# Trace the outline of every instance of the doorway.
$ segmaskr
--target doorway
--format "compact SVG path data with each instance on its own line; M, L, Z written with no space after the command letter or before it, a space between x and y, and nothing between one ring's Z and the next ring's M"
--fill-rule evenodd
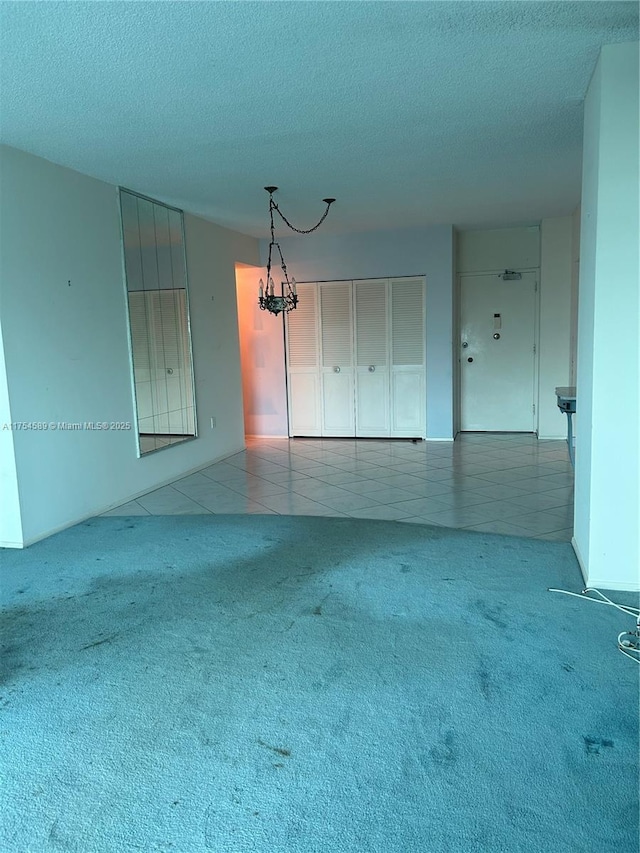
M538 274L532 271L512 273L513 278L505 278L504 274L491 273L460 276L460 328L459 351L460 375L460 431L517 432L533 432L535 427L536 329L536 302Z

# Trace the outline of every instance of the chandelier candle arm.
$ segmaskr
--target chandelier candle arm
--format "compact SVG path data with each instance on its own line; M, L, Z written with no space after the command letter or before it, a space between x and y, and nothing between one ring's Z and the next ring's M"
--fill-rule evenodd
M269 207L271 240L269 246L266 279L266 290L262 277L259 283L259 306L261 310L267 310L277 316L280 312L289 312L297 307L298 301L296 280L293 276L289 279L287 268L280 245L275 239L274 224L274 210L290 229L300 234L307 234L316 230L322 223L328 214L330 206L336 200L332 198L325 198L326 210L316 225L309 229L299 229L292 225L282 213L273 198L273 194L278 188L274 186L268 186L264 188L269 194ZM272 257L274 246L280 258L280 265L282 270L281 289L281 296L276 296L274 290L274 282L271 274L272 264Z

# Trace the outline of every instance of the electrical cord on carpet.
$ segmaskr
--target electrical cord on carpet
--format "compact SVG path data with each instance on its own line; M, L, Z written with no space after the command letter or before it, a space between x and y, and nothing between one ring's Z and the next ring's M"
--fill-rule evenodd
M577 593L561 589L553 588L548 588L548 591L569 595L612 606L623 612L636 618L636 627L635 631L627 631L621 632L618 636L617 642L618 650L626 656L640 664L640 609L616 603L612 601L597 589L586 587L581 593ZM594 593L601 598L594 598L586 593Z

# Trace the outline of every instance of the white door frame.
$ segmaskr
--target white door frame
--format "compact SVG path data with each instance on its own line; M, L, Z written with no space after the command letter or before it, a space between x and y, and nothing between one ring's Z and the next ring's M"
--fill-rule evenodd
M461 343L460 336L462 309L462 300L461 295L463 279L482 275L501 275L505 270L500 269L496 270L475 270L456 274L456 285L455 300L457 304L453 345L454 373L454 397L456 402L455 409L454 438L460 432L462 400L461 365ZM533 402L535 409L533 423L535 436L538 436L539 422L539 399L540 395L539 382L540 338L540 267L519 267L513 268L513 272L526 273L535 273L536 281L534 305L534 347L535 345L533 386L534 398Z

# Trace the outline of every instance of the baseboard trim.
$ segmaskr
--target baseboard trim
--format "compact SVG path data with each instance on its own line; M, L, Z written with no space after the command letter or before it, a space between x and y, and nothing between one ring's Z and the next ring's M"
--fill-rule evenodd
M622 592L636 593L640 593L640 584L629 584L613 582L609 580L599 580L596 578L589 582L588 586L592 588Z
M574 536L572 536L571 540L571 544L578 562L579 566L585 586L587 585L587 570L584 562L578 545Z
M574 536L572 537L571 543L578 562L585 586L598 589L610 590L635 593L640 591L640 581L637 583L627 583L612 581L608 579L589 578L585 564Z
M4 540L0 542L0 548L5 548L20 549L24 548L24 544L17 542Z
M277 439L288 440L290 436L279 434L246 434L244 439Z
M172 483L177 479L188 476L238 453L244 449L244 443L240 447L204 463L199 464L179 474L175 474L159 482L128 496L85 514L40 534L25 539L22 545L15 545L6 547L26 548L55 534L84 522L92 518L98 517L110 510L141 497L149 492L163 487Z
M454 442L455 439L453 437L447 438L432 438L428 437L424 441L431 442Z

